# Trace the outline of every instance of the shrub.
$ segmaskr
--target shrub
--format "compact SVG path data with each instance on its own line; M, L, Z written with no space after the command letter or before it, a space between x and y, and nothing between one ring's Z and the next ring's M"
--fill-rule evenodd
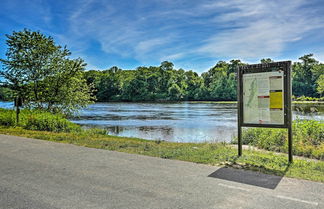
M15 113L14 111L6 109L0 108L0 125L7 126L14 126L16 122Z
M80 128L79 126L67 120L67 119L60 115L54 115L50 113L46 112L31 112L31 113L27 115L27 119L24 128L31 130L54 131L52 132L70 132L79 130Z
M293 96L292 99L295 101L324 101L324 97L317 98L315 97L309 97L303 96L297 97Z
M48 113L48 112L35 111L29 110L22 110L20 116L20 121L18 125L26 129L33 130L49 131L58 132L65 132L80 131L81 129L79 126L69 121L61 115ZM15 122L15 110L0 109L0 125L7 126L12 126L17 125Z
M297 120L293 122L293 154L302 156L315 158L320 159L324 159L324 125L322 122L313 120ZM258 128L250 128L243 130L242 139L243 144L251 145L263 149L280 152L287 152L288 148L287 131L286 129Z

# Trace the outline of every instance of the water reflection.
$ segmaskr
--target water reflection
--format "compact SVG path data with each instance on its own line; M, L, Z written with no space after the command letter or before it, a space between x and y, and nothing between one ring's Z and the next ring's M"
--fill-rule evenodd
M73 119L74 122L87 126L93 126L105 128L109 134L120 136L135 137L156 140L162 140L184 142L223 141L230 141L236 135L237 115L236 104L204 103L194 103L184 102L182 103L156 103L152 104L148 103L97 103L82 111L79 117ZM323 104L299 104L293 106L293 118L323 120Z
M308 103L304 103L300 104L294 104L293 107L294 114L299 118L312 117L320 121L321 117L323 121L324 104L322 103L312 103L314 104Z
M225 138L223 139L216 137L218 135L227 136L230 138L233 136L232 129L223 129L219 130L215 129L195 129L182 127L160 126L140 126L136 127L130 126L110 126L104 128L107 130L107 134L121 136L143 138L154 140L179 141L177 142L192 142L215 141L226 141Z

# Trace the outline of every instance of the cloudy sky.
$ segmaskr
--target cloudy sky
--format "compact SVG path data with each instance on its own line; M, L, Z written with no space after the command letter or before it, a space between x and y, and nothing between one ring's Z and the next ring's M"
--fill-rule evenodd
M53 37L58 44L67 46L72 52L74 57L82 57L88 64L88 69L106 69L115 65L125 69L133 69L139 66L159 65L164 60L172 61L177 68L192 69L198 72L202 72L207 70L220 60L228 61L232 59L239 59L245 62L258 63L261 58L271 58L275 60L296 60L301 56L308 53L314 53L316 58L323 62L324 58L324 0L310 0L229 0L225 1L217 0L83 0L54 0L50 1L40 0L1 0L0 19L0 57L4 57L6 49L5 40L5 35L26 28L33 30L38 30L45 34Z

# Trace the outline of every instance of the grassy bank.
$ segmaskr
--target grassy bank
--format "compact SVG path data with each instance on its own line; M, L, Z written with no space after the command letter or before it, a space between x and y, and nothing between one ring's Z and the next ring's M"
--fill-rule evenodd
M323 160L324 160L324 123L319 121L309 120L295 120L293 123L293 154L296 155ZM283 152L287 153L288 148L287 129L254 128L248 128L243 131L243 135L242 139L244 144L254 146L263 149L279 152Z
M0 109L0 134L4 134L28 137L38 139L72 144L94 148L112 150L129 153L145 155L169 159L173 159L206 164L227 166L258 171L265 173L317 181L324 182L324 161L319 161L300 159L295 159L294 163L289 165L287 161L287 155L272 152L244 150L244 155L238 159L237 154L237 150L232 145L221 143L179 143L147 140L135 138L130 138L111 136L106 135L104 130L95 129L83 130L77 125L70 122L60 115L54 115L44 112L39 112L24 110L21 115L21 124L15 124L15 116L13 110L8 110ZM316 135L318 128L316 124L311 125L307 124L304 128L298 127L301 133L307 132L311 135L300 135L300 137L306 137ZM278 138L280 142L284 141L284 133L274 131L272 135L267 132L259 135L267 140L267 133L271 141L277 142ZM259 132L253 132L252 136L256 137ZM245 134L247 140L249 136ZM278 144L273 144L274 148Z
M16 116L15 111L10 109L6 109L0 108L0 125L5 126L18 126L28 130L39 130L44 131L63 132L80 131L81 127L67 120L63 115L57 114L55 115L48 112L31 110L26 109L22 110L19 116L19 124L16 124Z
M324 182L324 161L318 161L299 159L295 159L294 163L289 165L287 161L287 155L270 152L255 151L249 150L244 150L244 155L238 159L236 149L227 144L219 143L176 143L160 141L153 141L134 138L117 137L113 136L108 136L97 130L93 130L77 132L61 133L31 130L27 130L20 127L8 127L0 126L0 133L4 134L28 137L33 138L64 143L67 143L94 148L112 150L123 152L146 155L151 156L169 159L173 159L205 164L216 165L221 165L258 171L265 173L277 175L311 180L315 181Z

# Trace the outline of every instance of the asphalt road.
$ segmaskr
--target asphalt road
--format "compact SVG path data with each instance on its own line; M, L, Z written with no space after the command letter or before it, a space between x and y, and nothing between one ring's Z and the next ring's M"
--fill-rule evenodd
M324 208L324 184L301 180L266 175L254 172L196 164L192 163L122 153L88 148L71 145L4 135L0 135L0 209L21 209L74 208L78 209L117 208L125 209L132 208L168 208L172 209L181 208L187 209L222 208L231 208L235 209L244 208L272 208L276 209L291 208L295 209L302 208Z

